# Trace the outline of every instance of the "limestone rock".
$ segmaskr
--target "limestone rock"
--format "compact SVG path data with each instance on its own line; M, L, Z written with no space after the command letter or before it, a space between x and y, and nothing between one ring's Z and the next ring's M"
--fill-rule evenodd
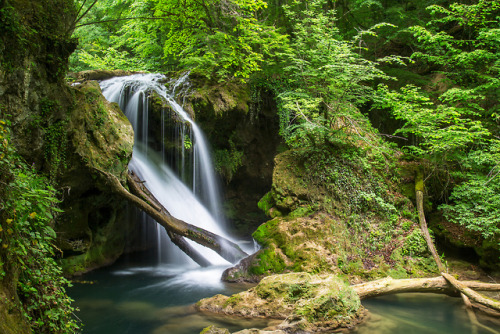
M268 330L250 329L246 329L241 331L235 332L232 334L285 334L287 333L281 330Z
M230 333L227 329L223 328L219 328L211 325L211 326L204 328L200 334L230 334Z
M414 210L410 200L399 192L395 184L391 183L386 170L381 170L367 159L351 152L346 159L345 153L331 149L296 149L283 152L275 158L272 189L260 200L259 205L272 219L259 226L252 236L262 248L255 254L226 271L223 278L229 281L254 281L266 275L300 271L341 274L347 274L352 283L389 276L396 278L416 277L435 272L436 268L433 261L426 254L414 252L423 239L413 233L418 227L413 214ZM350 147L351 150L363 149Z
M109 194L105 186L99 184L99 172L112 173L124 183L128 169L128 163L132 154L134 136L131 124L116 104L106 101L97 82L89 81L74 87L75 106L69 115L65 131L67 135L67 167L63 169L59 178L59 184L65 191L67 196L64 202L65 212L58 221L56 227L58 234L58 246L66 255L62 262L64 271L68 274L77 274L113 262L123 253L128 233L133 233L134 227L133 221L128 224L125 202Z
M252 318L288 319L277 327L290 333L302 331L309 332L318 332L351 327L358 323L363 316L364 310L357 295L349 285L334 275L313 275L306 273L292 273L265 277L256 287L230 297L219 295L202 300L195 305L199 311Z
M134 134L130 123L117 104L108 102L102 95L97 81L90 81L75 87L76 95L76 106L69 117L68 132L71 147L76 156L74 160L78 160L90 171L97 170L113 174L125 183L128 163L131 157L134 141ZM67 174L75 174L71 169ZM72 163L68 168L74 168Z

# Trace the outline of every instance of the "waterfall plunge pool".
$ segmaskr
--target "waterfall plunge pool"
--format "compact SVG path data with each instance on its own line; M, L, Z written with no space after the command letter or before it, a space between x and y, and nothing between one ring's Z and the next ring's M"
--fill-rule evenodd
M263 328L274 323L263 320L250 320L231 317L209 317L195 311L192 305L202 298L209 297L219 293L229 295L249 288L251 285L229 284L220 281L220 276L225 266L216 266L208 268L159 265L155 262L148 263L145 259L155 256L126 256L115 264L84 275L79 280L84 283L75 282L73 287L68 289L69 294L75 301L75 305L81 310L77 314L84 324L83 334L198 334L204 328L210 325L228 328L232 332L246 328ZM443 295L414 293L380 297L364 300L362 304L370 311L371 315L367 321L349 332L355 334L449 334L484 334L492 332L481 328L474 328L471 324L460 298L454 298ZM490 318L481 318L478 314L478 321L500 332L500 323L492 323Z
M232 294L247 289L251 285L227 284L220 281L221 272L228 266L216 266L205 268L194 266L180 267L179 265L159 264L154 260L148 263L147 258L154 259L154 254L137 254L125 257L112 266L96 270L83 276L68 289L68 294L75 300L74 305L81 310L76 314L83 322L83 333L96 334L122 334L126 333L141 334L158 334L162 333L181 334L200 333L203 328L213 324L235 331L239 329L257 327L262 328L267 326L268 322L264 320L250 321L207 317L195 311L192 305L199 300L219 293Z

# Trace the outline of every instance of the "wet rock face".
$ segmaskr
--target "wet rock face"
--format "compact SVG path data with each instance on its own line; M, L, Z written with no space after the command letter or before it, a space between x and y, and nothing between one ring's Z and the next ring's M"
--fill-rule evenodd
M108 193L106 188L99 183L99 172L111 173L125 183L128 163L131 158L134 140L133 130L129 122L118 106L105 100L97 82L89 81L74 87L75 107L68 116L66 128L67 142L67 167L63 168L58 179L59 186L65 191L66 197L63 205L65 212L57 222L58 244L66 255L62 262L65 270L68 274L76 274L114 261L124 250L128 234L134 233L134 224L128 220L126 203Z
M267 218L258 208L257 204L259 200L271 187L273 170L274 165L273 160L281 143L281 139L279 135L279 121L274 100L269 92L259 94L259 99L252 98L251 87L240 82L228 82L216 84L204 82L196 78L192 78L191 93L184 98L184 106L194 117L207 136L212 147L215 166L222 180L225 197L225 213L239 235L248 235Z
M65 212L58 217L55 228L58 236L57 244L64 254L64 268L68 274L78 273L112 262L124 251L127 232L133 233L133 225L124 224L126 213L123 201L107 193L107 189L99 186L97 176L99 170L113 174L123 181L126 175L128 162L131 156L134 135L129 122L117 106L109 103L103 98L98 83L90 81L73 87L68 86L61 78L57 80L49 76L46 64L37 63L40 57L27 55L26 66L15 67L9 71L0 71L0 117L10 119L12 126L13 142L20 154L33 166L48 175L60 193L63 201L61 207Z
M291 273L281 275L269 276L265 278L255 287L230 297L219 295L202 300L195 305L198 310L205 312L245 317L259 317L286 320L279 325L277 329L284 330L289 333L307 332L309 333L335 330L341 328L353 327L363 318L364 310L360 303L359 296L345 282L333 275L325 276L313 275L306 273Z

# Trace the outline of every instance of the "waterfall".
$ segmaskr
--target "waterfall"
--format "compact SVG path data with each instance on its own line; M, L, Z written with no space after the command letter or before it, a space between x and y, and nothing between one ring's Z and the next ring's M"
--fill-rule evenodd
M109 102L117 102L132 124L135 135L135 141L133 153L129 168L144 181L147 188L174 217L222 236L227 237L221 226L224 225L217 182L207 142L202 131L183 108L175 100L175 92L187 82L187 74L169 85L170 89L161 83L168 81L162 74L137 74L131 76L111 78L100 83L103 94ZM156 223L158 260L163 263L195 263L171 243L164 229ZM178 120L168 134L166 127L168 110L162 109L158 122L151 122L150 99L153 92L167 102ZM193 247L197 249L210 261L215 264L228 264L218 254L204 247L189 241ZM177 148L168 152L165 144L167 140ZM159 133L160 143L156 142L151 134L155 132ZM148 217L142 213L142 221L147 224Z

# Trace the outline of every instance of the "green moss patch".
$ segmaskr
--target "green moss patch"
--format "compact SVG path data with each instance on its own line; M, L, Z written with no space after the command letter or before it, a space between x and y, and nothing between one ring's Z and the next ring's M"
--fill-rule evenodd
M329 331L344 327L350 327L359 322L363 315L363 310L358 296L355 292L346 282L334 275L313 275L306 273L291 273L266 277L255 287L247 291L229 297L220 295L210 298L201 300L196 306L201 311L248 317L262 317L280 319L288 319L278 327L294 332L299 329L305 332Z

